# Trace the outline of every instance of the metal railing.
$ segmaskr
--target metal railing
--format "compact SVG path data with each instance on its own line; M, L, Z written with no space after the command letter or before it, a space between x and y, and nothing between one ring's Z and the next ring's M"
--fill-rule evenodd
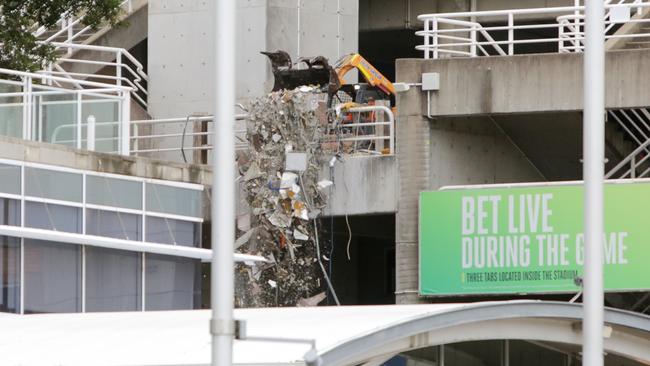
M38 28L32 33L37 37L48 43L53 42L61 42L71 44L78 44L88 40L91 35L99 31L91 27L82 25L85 14L76 17L70 14L62 14L60 18L55 25L55 30L48 31L48 29L42 26ZM126 14L131 14L133 11L134 0L124 0L120 5L121 10ZM73 52L73 48L67 48L67 56L71 56Z
M62 144L77 148L89 148L129 155L130 92L132 88L81 80L71 80L64 77L0 69L0 121L0 134L36 141ZM113 123L112 129L98 131L94 128L89 132L88 120L98 120ZM64 86L74 83L77 89L70 89L59 86L52 86L56 84ZM109 145L105 144L106 139L112 141ZM61 129L67 129L67 133L62 133ZM88 139L90 132L94 138Z
M211 141L214 116L189 116L187 117L177 118L142 120L131 121L133 134L131 138L132 143L131 154L136 155L166 152L180 152L188 162L185 152L207 151L212 150L213 146ZM235 146L236 150L244 150L249 147L245 137L246 129L235 129L235 135L236 141ZM240 121L247 119L247 114L235 114L235 120ZM167 126L171 126L171 131L165 131Z
M650 172L650 139L648 139L614 167L605 174L605 179L611 179L642 178L647 177Z
M107 58L115 61L105 61L89 60L70 58L62 58L40 73L50 75L61 76L71 80L100 80L104 83L109 83L121 86L125 85L131 88L131 95L146 108L148 93L146 86L149 80L142 64L125 49L112 47L77 44L55 43L51 44L57 47L67 47L78 50L84 50L91 51L95 54L106 54ZM64 69L63 65L71 67L90 67L91 71L72 72ZM109 68L110 74L103 73L98 75L96 68Z
M326 135L326 139L323 143L324 145L335 143L334 149L345 154L354 154L363 153L375 155L395 155L395 120L393 111L387 106L375 105L377 106L366 106L347 108L339 105L336 109L337 120L331 127L331 133ZM346 119L347 115L351 118Z
M107 28L94 29L89 26L83 26L84 14L76 18L64 13L56 24L56 31L49 32L46 28L40 27L33 33L44 43L52 45L61 55L55 62L47 66L43 73L56 76L60 76L73 80L99 80L104 83L113 83L118 86L127 85L132 88L132 95L143 107L147 108L147 99L148 93L147 89L148 77L142 64L132 55L126 49L120 48L88 45L96 39L96 35ZM101 59L106 61L73 58L76 53L83 50L92 51L94 55L102 55ZM133 11L134 0L125 0L120 5L123 12L128 15ZM111 69L111 74L96 74L99 69L107 68ZM65 68L85 68L90 71L73 72Z
M432 14L419 15L418 19L423 22L424 29L415 33L424 39L423 45L415 46L417 50L424 51L424 59L435 59L454 56L469 57L500 55L504 56L521 53L522 46L544 47L559 52L581 52L583 48L582 43L584 39L584 7L576 0L576 5L567 7L557 7ZM650 3L639 0L606 0L605 5L607 10L606 23L606 40L650 36L650 33L641 32L637 29L627 29L623 32L618 32L620 24L632 24L639 25L650 22L646 16L650 10ZM613 16L613 9L617 14L621 12L630 14L630 19L622 20Z
M609 110L607 113L608 120L611 121L616 122L626 134L630 138L634 141L637 146L642 145L645 141L650 140L650 111L646 108L637 108L633 109L623 109Z

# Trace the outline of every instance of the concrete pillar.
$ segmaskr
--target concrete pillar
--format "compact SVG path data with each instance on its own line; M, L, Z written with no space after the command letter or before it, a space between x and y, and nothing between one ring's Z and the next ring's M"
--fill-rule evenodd
M399 168L399 184L400 188L396 218L396 303L401 304L418 302L418 241L419 193L428 189L430 160L429 145L429 121L423 116L403 116L400 120L397 130L397 157Z
M418 241L419 193L429 188L430 166L430 122L421 113L421 103L427 101L422 98L422 93L419 88L412 88L409 92L397 94L396 152L399 175L396 223L396 303L400 304L415 303L419 301L418 292ZM398 62L396 80L402 82L419 82L421 72L417 63L402 63L403 67Z
M418 296L419 270L418 248L419 196L422 191L435 190L448 185L482 184L541 181L545 179L515 143L499 126L496 120L490 116L480 116L449 118L440 117L430 120L423 114L427 105L427 96L417 87L413 87L409 92L398 94L397 101L398 116L396 126L397 133L396 150L399 175L399 191L396 218L396 302L401 304L423 302L427 300ZM397 62L397 78L399 82L420 83L422 70L430 70L431 66L441 61L429 61L430 65L414 60L404 59ZM440 111L434 106L430 112L434 115ZM522 117L519 124L525 124L526 118ZM454 78L459 74L451 74L447 77ZM452 84L444 84L442 89Z

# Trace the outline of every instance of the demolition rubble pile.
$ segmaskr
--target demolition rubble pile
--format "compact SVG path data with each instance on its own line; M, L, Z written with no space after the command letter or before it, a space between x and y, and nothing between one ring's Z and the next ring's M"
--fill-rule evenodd
M317 236L314 225L326 203L324 191L332 182L318 180L320 167L327 163L327 157L320 147L327 122L325 95L309 87L301 87L296 89L274 92L253 101L249 106L246 137L250 145L250 152L238 157L242 184L250 211L245 228L238 224L238 239L235 245L240 251L264 255L270 262L238 266L236 298L239 307L315 305L324 299L326 285L318 260Z

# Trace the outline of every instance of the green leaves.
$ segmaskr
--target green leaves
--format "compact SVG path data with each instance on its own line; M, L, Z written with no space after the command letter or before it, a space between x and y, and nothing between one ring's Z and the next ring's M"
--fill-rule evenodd
M105 24L115 25L119 20L121 0L0 0L0 67L22 71L35 71L41 69L49 62L55 60L56 56L52 46L41 44L33 34L34 30L39 26L43 26L48 29L53 29L62 14L69 14L75 17L85 14L83 21L84 25L97 28Z

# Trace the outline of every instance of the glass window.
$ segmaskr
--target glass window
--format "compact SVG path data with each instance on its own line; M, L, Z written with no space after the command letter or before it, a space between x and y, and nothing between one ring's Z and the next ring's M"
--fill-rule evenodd
M468 342L444 345L444 358L446 366L500 366L502 357L503 341L479 341L475 342Z
M77 312L81 311L81 251L79 246L54 242L25 239L25 253L24 257L25 269L25 278L24 289L25 303L24 307L25 313L48 313Z
M23 138L23 111L22 98L18 97L0 97L0 122L0 135L9 136L19 138ZM7 90L19 91L21 89L8 88L4 85L0 84L0 91L4 93Z
M147 183L146 192L146 209L149 211L172 214L202 218L202 191L188 189L157 184Z
M200 246L200 223L172 219L147 216L146 220L146 241L154 243L172 244L197 247Z
M0 164L0 192L12 194L21 194L21 167L12 165Z
M26 195L30 196L77 202L82 202L82 175L73 173L25 167L25 185Z
M67 232L78 233L82 233L82 212L81 208L37 202L25 201L25 226L28 227Z
M36 100L40 108L35 108L36 117L41 119L42 131L39 131L39 124L35 124L35 132L42 137L43 141L57 144L61 144L72 147L77 147L77 96L72 93L63 93L56 95L46 95Z
M141 258L139 253L92 247L86 247L86 311L92 312L97 311L136 311L141 309L141 298L142 294L141 279Z
M87 136L86 127L89 115L92 115L95 119L96 123L95 132L96 139L95 146L95 151L106 152L118 152L120 143L119 134L120 129L119 125L119 101L91 96L84 96L82 108L82 135L84 139L82 147L86 148L86 144L85 137Z
M86 209L86 234L129 240L138 241L142 241L142 216L133 214L93 209Z
M9 312L18 313L20 310L20 239L4 236L0 236L0 312Z
M20 211L21 208L20 201L11 199L4 198L0 198L0 224L5 225L20 226L20 222L21 218Z
M138 210L142 209L142 183L128 180L109 178L105 177L88 175L86 179L86 203L108 206L118 207Z
M564 365L567 361L567 357L566 355L556 351L541 347L531 343L523 341L516 341L510 341L509 348L510 364L513 365L539 366L556 365Z
M145 261L146 270L145 285L146 292L145 305L145 310L181 310L198 308L200 303L200 261L192 259L152 254L146 254Z

